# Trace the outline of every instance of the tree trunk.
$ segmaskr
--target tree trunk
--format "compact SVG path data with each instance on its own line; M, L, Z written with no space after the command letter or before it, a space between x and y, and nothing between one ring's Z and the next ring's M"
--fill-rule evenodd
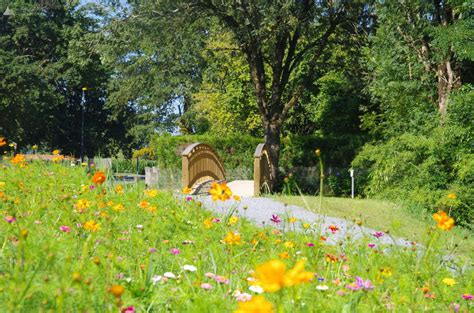
M439 65L437 69L437 77L438 81L437 85L438 97L438 110L442 117L446 116L447 110L448 98L453 89L459 86L460 82L459 75L456 70L452 68L452 62L448 60L443 63Z
M280 143L281 126L279 121L274 121L264 120L265 134L264 142L268 146L269 152L270 174L271 186L269 186L272 192L274 190L279 181L279 167L280 147Z

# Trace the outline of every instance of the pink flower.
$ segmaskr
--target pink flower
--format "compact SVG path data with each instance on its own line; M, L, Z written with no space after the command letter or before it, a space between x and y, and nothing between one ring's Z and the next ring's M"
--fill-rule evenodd
M308 247L313 247L314 245L314 244L310 242L306 244Z
M134 306L129 306L127 307L122 309L121 312L122 313L134 313L136 312Z
M368 247L373 248L375 247L375 244L371 243L370 244L369 242Z
M63 232L68 233L71 231L70 227L63 225L59 227L59 230Z
M278 215L274 214L272 214L272 218L269 220L277 224L281 222L281 220Z
M186 202L187 200L188 202L193 200L193 197L189 196L187 196L186 198Z
M213 278L216 282L224 284L229 284L229 279L225 278L227 277L221 276L214 276Z
M155 248L149 248L148 251L149 253L153 253L157 251L157 249Z
M207 283L201 283L200 287L203 289L208 290L212 289L213 287L211 284Z
M212 221L212 222L217 223L219 223L221 220L218 218L214 218Z
M171 250L170 248L170 252L174 255L177 255L181 253L180 249L176 248L172 248Z
M379 238L385 235L384 234L384 233L379 231L375 231L377 232L373 233L373 236L377 238Z
M469 300L473 300L473 298L474 298L472 294L469 294L465 293L467 294L462 294L462 298L467 301Z
M12 216L6 216L4 219L5 221L11 224L12 223L16 221L16 218Z

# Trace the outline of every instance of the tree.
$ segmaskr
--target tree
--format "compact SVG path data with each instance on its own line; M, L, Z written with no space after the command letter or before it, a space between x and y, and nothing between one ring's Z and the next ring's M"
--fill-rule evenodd
M233 1L191 0L177 2L171 11L188 12L192 11L194 15L215 18L233 34L233 39L247 60L251 78L255 91L257 106L259 110L265 135L265 143L269 146L271 179L275 183L278 179L278 172L280 148L280 137L283 124L292 108L300 99L306 87L315 80L315 69L321 65L318 61L321 55L338 35L343 35L347 27L356 28L366 28L367 7L356 2L313 1L308 0L296 1Z
M61 148L65 154L79 155L81 148L81 133L82 87L87 86L85 113L85 140L86 154L92 156L99 151L104 154L111 152L125 142L124 133L124 121L129 115L113 111L105 106L107 95L106 87L110 74L109 69L102 64L94 44L99 27L98 21L88 7L78 7L74 4L49 3L45 2L40 4L32 4L11 5L10 9L16 14L0 21L0 109L0 132L11 141L15 141L21 146L40 144L47 148Z

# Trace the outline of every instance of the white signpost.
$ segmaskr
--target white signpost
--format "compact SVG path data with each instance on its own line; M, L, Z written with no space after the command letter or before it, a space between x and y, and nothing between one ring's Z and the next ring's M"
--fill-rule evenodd
M355 194L354 188L355 190L354 178L355 180L354 175L354 169L352 168L348 171L350 172L351 182L351 197L353 200L354 196L354 192Z

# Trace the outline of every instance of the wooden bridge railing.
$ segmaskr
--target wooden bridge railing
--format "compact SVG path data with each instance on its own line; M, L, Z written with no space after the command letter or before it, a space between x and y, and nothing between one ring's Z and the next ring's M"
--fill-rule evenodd
M271 181L272 183L270 172L270 165L268 149L266 144L262 143L257 146L255 151L254 158L254 196L259 196L262 190L269 192L273 191L272 190L272 186Z
M195 143L186 147L182 153L182 182L183 188L195 188L197 185L210 180L225 180L225 172L222 163L214 150L209 145L200 143Z

